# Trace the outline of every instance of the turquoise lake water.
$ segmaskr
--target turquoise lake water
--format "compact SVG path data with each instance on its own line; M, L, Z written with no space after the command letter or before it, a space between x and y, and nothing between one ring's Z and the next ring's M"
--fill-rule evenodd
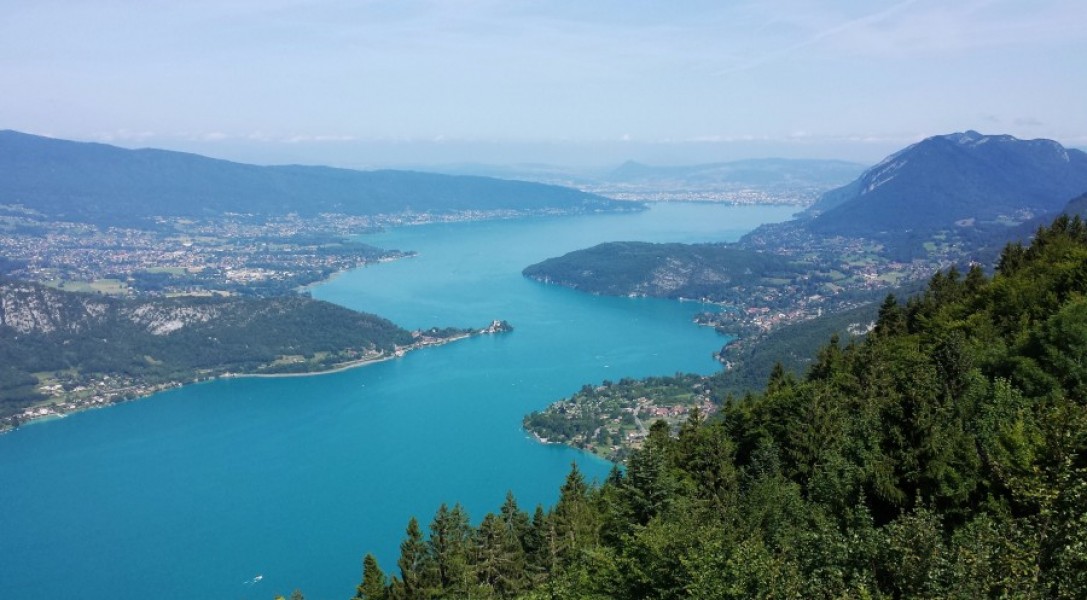
M638 213L429 225L401 228L362 238L379 247L417 250L420 256L348 272L312 289L314 297L385 316L405 327L485 326L493 319L509 320L516 331L413 352L402 358L329 375L301 378L224 380L185 387L128 404L29 426L0 438L0 598L47 599L70 597L113 600L158 598L265 599L300 588L309 600L346 600L360 580L362 554L372 551L391 574L408 517L416 514L425 529L440 503L461 501L476 522L512 489L524 509L553 502L573 460L591 479L605 476L611 465L581 452L535 443L519 427L523 415L600 380L689 372L712 373L719 368L711 356L727 339L690 321L703 306L693 302L597 297L525 280L519 272L530 263L605 241L628 240L694 242L732 240L761 223L786 220L794 210L786 207L736 207L706 204L668 204Z

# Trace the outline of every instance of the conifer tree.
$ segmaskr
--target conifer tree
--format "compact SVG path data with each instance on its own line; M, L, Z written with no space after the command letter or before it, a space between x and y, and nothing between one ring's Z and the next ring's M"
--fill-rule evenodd
M550 568L550 563L548 559L548 546L549 520L541 504L537 505L535 509L529 529L524 538L524 547L526 558L526 573L529 578L534 581L542 580L543 576Z
M501 516L489 512L479 526L477 540L476 571L479 584L485 589L502 598L510 598L523 588L527 582L525 576L524 553L514 533L505 523Z
M450 510L444 502L439 508L430 526L430 538L428 544L428 550L435 574L433 595L440 598L453 597L466 593L470 585L471 574L470 559L470 550L472 531L468 516L459 503Z
M594 513L589 501L589 488L575 462L571 464L571 470L560 490L560 497L554 509L551 521L555 558L562 562L572 560L580 548L593 544L596 540L597 526Z
M381 569L375 557L371 554L367 553L363 561L363 576L361 584L358 586L355 598L359 600L387 600L388 594L386 577L384 573Z
M523 548L525 538L531 526L529 516L525 512L521 510L512 491L507 491L505 500L500 510L500 514L505 527L510 530L519 545Z
M406 538L401 544L401 555L397 562L401 575L400 579L394 579L392 588L393 596L396 600L424 600L427 596L427 590L429 582L429 563L426 544L424 540L416 518L412 517L409 521L406 531Z

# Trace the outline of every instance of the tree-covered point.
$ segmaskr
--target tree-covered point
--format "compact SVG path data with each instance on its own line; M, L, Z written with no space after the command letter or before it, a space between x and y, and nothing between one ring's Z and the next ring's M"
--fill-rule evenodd
M1031 246L1008 245L992 279L975 267L963 276L954 270L934 276L925 292L903 303L890 296L882 303L873 331L860 342L824 345L802 379L776 369L765 390L726 404L717 420L690 419L674 437L662 423L652 426L644 447L599 487L589 487L576 469L568 476L556 505L529 518L508 499L502 510L470 528L462 517L453 520L451 539L434 525L428 538L413 521L392 581L387 583L374 562L356 598L429 598L1087 598L1087 229L1081 220L1062 218L1038 231Z
M523 270L524 276L541 281L555 283L591 293L607 295L644 295L677 298L702 298L717 299L729 288L758 286L772 280L792 281L802 275L801 269L782 256L741 249L722 244L658 244L642 242L613 242L579 250L532 265Z

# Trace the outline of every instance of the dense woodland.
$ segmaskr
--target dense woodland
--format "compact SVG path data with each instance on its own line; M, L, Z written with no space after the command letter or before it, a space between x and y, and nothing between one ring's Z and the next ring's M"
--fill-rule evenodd
M427 529L411 519L398 561L388 578L371 555L365 558L358 599L489 598L1087 598L1087 228L1081 220L1063 217L1037 233L1031 246L1009 245L1002 254L996 276L989 278L978 268L937 274L923 293L902 303L890 295L881 306L875 328L862 342L824 344L802 379L776 368L764 392L728 401L714 420L693 418L673 437L663 425L653 425L646 446L599 486L590 486L574 467L554 508L525 513L510 494L498 512L485 515L474 527L461 507L441 506Z
M611 242L548 259L523 269L523 275L537 280L556 283L595 294L622 295L636 294L674 298L706 298L716 300L732 299L735 294L749 295L760 286L780 285L796 280L806 273L806 268L778 255L741 249L725 244L700 244L625 242Z

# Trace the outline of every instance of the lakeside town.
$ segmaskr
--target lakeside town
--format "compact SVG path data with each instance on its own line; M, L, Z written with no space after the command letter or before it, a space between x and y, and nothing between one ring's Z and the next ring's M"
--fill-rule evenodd
M641 202L714 202L738 205L773 205L794 206L802 208L810 205L825 191L825 187L816 186L800 188L792 187L784 191L779 191L747 186L730 186L707 189L703 188L687 189L681 188L659 189L655 186L610 184L598 186L579 186L585 191L595 193L617 200Z
M890 290L928 280L937 272L953 265L973 262L975 258L948 234L926 243L923 254L910 258L889 257L882 244L866 238L816 235L792 222L761 226L738 242L740 248L785 256L803 266L801 276L748 287L737 285L727 297L715 298L716 309L704 311L695 318L699 324L715 327L724 333L736 336L738 341L767 333L780 327L813 319L828 314L843 312L880 300Z
M652 377L642 380L625 378L617 382L605 381L597 386L587 385L571 397L555 402L542 411L534 412L524 418L523 427L541 443L562 444L588 451L612 462L622 462L633 451L642 447L652 425L662 420L673 434L691 417L703 418L717 412L719 404L706 377L686 374L673 377Z
M64 290L128 296L225 295L274 296L325 280L333 274L371 264L415 256L411 250L381 249L358 240L360 236L381 231L385 227L565 214L561 209L528 211L502 210L469 210L452 213L406 212L394 215L361 216L326 214L306 218L296 215L265 217L237 214L202 220L161 216L138 227L105 226L88 223L48 220L18 205L0 205L0 276L37 282Z

